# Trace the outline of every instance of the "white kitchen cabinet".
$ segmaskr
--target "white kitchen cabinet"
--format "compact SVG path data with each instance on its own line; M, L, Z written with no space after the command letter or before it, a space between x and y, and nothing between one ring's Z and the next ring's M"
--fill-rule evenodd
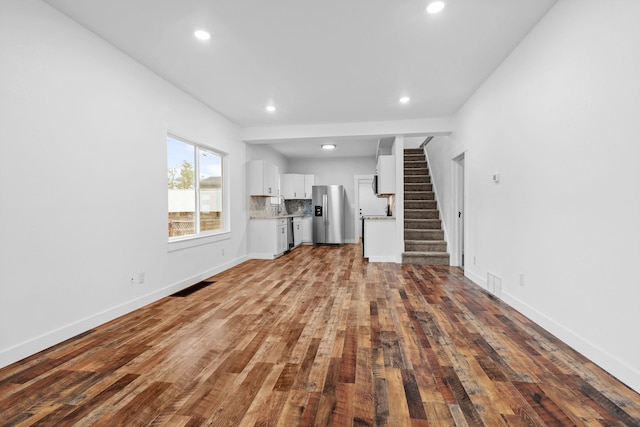
M274 197L279 196L280 192L279 185L280 180L278 167L263 160L253 160L248 162L247 166L248 174L248 179L249 195L254 196L269 196Z
M249 254L250 258L265 259L273 259L281 255L288 250L287 227L288 218L258 218L256 219L250 219L248 232Z
M282 174L282 193L285 199L312 199L312 187L315 181L315 176L310 174Z
M364 223L364 230L363 241L364 257L368 258L370 262L396 262L394 247L396 223L395 218L382 216L377 218L371 218L363 219Z
M312 199L312 186L315 185L315 175L309 174L305 174L304 177L304 189L305 199Z
M377 161L376 172L378 176L378 195L395 194L395 156L391 155L379 155Z
M310 216L306 216L301 219L302 221L302 243L305 244L309 244L313 243L312 228L312 217Z
M288 234L289 230L287 229L288 219L277 219L277 228L276 232L277 236L277 255L282 254L288 250Z
M305 199L305 186L304 175L300 174L282 174L282 193L285 199Z
M303 229L302 225L303 221L302 222L302 217L294 217L293 220L293 239L294 247L301 245L302 241L302 237Z

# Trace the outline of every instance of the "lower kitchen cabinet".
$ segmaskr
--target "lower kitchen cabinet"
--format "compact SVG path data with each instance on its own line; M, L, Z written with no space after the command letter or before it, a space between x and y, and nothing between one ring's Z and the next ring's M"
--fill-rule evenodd
M312 229L312 217L310 216L306 216L302 218L301 217L302 225L302 244L312 244L313 242Z
M288 218L257 218L255 219L250 219L249 224L248 237L249 255L251 258L264 259L273 259L281 255L288 250L288 232L287 228Z
M294 217L293 220L293 239L294 247L295 247L299 246L302 242L303 224L302 217Z

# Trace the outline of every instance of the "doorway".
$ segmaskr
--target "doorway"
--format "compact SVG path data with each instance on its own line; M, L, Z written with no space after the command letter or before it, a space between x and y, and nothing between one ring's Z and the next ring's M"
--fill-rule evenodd
M357 204L354 209L355 215L355 225L354 229L357 230L357 239L362 238L362 230L361 217L364 215L386 215L386 212L388 200L386 197L377 197L373 191L373 175L356 175L354 178L354 185L356 193L355 198Z
M464 270L465 262L464 239L465 221L465 153L464 153L452 159L452 184L453 202L452 217L453 230L451 254L452 256L452 264L460 267Z

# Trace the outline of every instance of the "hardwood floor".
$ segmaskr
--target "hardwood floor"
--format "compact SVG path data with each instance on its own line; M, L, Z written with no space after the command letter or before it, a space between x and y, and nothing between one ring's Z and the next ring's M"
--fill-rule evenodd
M141 425L209 426L376 426L543 426L547 425L640 426L640 396L525 318L466 279L458 268L366 263L357 244L340 247L301 247L274 261L252 260L211 278L195 292L168 297L8 367L0 370L0 425L87 426Z

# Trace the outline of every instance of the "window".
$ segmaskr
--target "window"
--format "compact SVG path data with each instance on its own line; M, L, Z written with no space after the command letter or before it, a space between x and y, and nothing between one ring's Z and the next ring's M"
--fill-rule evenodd
M225 229L225 220L223 206L223 176L224 156L220 153L170 135L167 138L168 178L168 235L170 240L191 236L195 237L205 235L214 234Z

